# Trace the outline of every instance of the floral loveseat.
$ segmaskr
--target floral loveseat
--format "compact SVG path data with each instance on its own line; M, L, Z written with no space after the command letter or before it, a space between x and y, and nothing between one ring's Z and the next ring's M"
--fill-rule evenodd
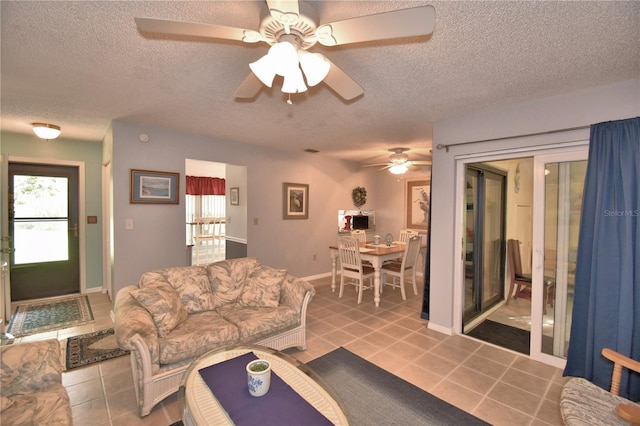
M278 350L295 346L306 350L306 308L315 291L312 285L281 270L262 265L254 258L242 258L218 262L203 266L172 267L143 274L137 286L124 287L117 293L114 309L114 327L119 346L130 351L140 417L147 415L156 404L179 389L183 374L193 360L211 350L240 343L253 343L267 346Z
M51 338L50 340L30 342L9 345L0 347L1 368L0 373L0 423L4 425L72 425L72 415L69 397L62 383L62 374L63 368L59 341Z

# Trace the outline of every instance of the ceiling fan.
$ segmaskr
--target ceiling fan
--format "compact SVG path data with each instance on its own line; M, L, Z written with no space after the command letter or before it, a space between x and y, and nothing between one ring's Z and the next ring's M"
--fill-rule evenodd
M409 155L405 152L410 150L407 148L398 147L387 150L393 153L389 157L389 162L387 163L365 165L362 167L377 167L384 166L378 170L382 170L388 169L393 174L400 175L406 173L410 167L427 166L431 166L432 163L430 155L424 158L430 158L427 160L409 160Z
M308 87L323 82L345 100L351 100L363 94L363 88L323 55L307 51L317 43L331 46L404 37L422 36L432 33L435 25L435 10L433 6L422 6L363 16L319 25L317 15L313 7L301 0L266 0L262 11L258 30L246 29L203 23L165 20L149 18L134 18L140 32L171 34L240 41L247 43L265 42L271 46L267 55L250 64L251 71L235 93L235 98L248 99L255 97L264 85L271 87L276 74L284 77L282 91L286 93L297 93L306 91Z

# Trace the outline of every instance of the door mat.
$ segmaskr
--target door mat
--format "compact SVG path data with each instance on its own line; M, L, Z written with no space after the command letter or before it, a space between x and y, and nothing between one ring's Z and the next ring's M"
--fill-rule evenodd
M119 348L115 336L113 328L71 337L67 339L66 355L66 369L69 370L89 365L124 355L129 354L130 351Z
M86 324L94 321L94 319L87 295L75 296L21 304L16 307L16 310L11 319L7 332L11 334L15 337L20 337L32 334L61 329Z
M497 322L489 320L485 320L466 334L471 337L505 348L528 355L530 346L530 331L510 326Z

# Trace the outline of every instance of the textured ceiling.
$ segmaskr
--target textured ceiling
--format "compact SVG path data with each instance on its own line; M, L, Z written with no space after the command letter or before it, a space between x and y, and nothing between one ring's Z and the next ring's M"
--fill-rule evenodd
M293 105L288 105L278 83L271 89L265 88L251 102L234 100L234 92L250 71L247 65L266 53L269 45L181 37L141 34L134 23L134 17L203 22L257 30L262 1L78 1L2 1L1 6L1 130L29 134L31 121L43 121L61 125L64 137L101 142L112 119L122 119L240 142L291 150L316 149L327 155L364 162L379 162L387 157L389 148L404 146L412 148L410 154L426 154L431 144L432 122L480 110L640 77L640 2L592 1L563 2L553 1L473 1L309 1L318 12L320 24L373 13L430 4L436 8L436 28L431 36L332 47L314 46L311 51L323 53L365 89L365 95L347 103L322 84L292 97Z

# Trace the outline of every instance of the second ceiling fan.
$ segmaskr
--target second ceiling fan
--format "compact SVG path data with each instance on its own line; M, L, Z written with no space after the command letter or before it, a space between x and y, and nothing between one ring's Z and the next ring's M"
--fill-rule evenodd
M382 167L378 170L384 170L388 169L392 174L400 175L406 173L410 167L416 168L420 166L431 166L432 162L431 159L431 155L427 156L422 160L409 160L409 155L405 152L409 151L409 148L398 147L387 150L393 153L389 157L389 163L371 164L364 165L363 167Z
M318 42L326 47L378 40L429 35L435 27L435 9L429 5L362 16L320 25L315 10L306 2L294 0L266 0L261 14L260 25L257 30L237 28L213 24L136 17L135 22L141 32L179 35L241 41L247 43L265 42L271 46L267 55L250 64L251 71L235 93L235 98L248 99L255 97L264 85L271 87L276 74L284 77L282 91L286 93L297 93L306 91L308 87L323 82L345 100L351 100L363 94L363 88L322 54L307 51Z

